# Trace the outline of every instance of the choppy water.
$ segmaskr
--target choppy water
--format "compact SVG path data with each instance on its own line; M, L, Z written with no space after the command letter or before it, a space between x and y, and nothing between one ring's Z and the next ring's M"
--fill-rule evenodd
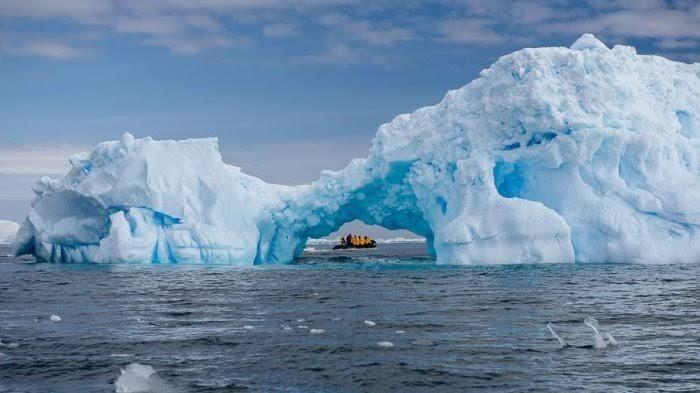
M206 392L250 391L254 392L507 391L697 391L700 387L700 265L645 266L635 265L588 265L437 267L422 252L422 245L382 245L379 250L327 253L321 244L303 255L298 266L251 268L179 266L131 266L55 265L0 256L0 392L108 392L142 383L159 391ZM582 322L588 316L594 317L606 348L595 348L594 331ZM563 340L565 347L552 335L547 323ZM608 332L619 344L609 346ZM120 370L130 365L125 375L118 380ZM61 322L51 322L50 315L60 316Z

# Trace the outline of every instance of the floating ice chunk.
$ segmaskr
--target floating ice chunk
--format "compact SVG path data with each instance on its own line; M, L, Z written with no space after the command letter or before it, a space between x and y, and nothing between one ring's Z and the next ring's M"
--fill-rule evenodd
M547 325L547 327L550 332L552 336L558 340L561 348L563 348L567 345L566 344L564 341L554 329L554 326L550 321Z
M60 316L56 315L51 315L50 318L51 321L54 322L59 322L63 319Z
M299 323L301 323L305 322L305 319L304 318L302 318L295 320Z
M284 324L286 325L282 325L282 330L287 331L289 331L293 330L291 326Z
M306 325L298 325L297 327L300 329L307 329L310 328Z
M245 325L244 324L243 329L248 330L252 330L256 328L252 325Z
M395 345L392 342L388 341L379 341L381 342L377 342L377 345L381 347L392 347Z
M370 320L365 320L364 323L365 325L370 326L376 326L376 323Z
M311 334L321 334L325 333L325 330L323 329L312 328L310 331Z
M398 330L394 333L401 334L405 334L405 331L401 330Z
M166 393L175 392L176 389L158 376L156 370L152 367L148 365L144 365L137 363L131 363L126 367L121 369L120 373L115 383L116 393Z

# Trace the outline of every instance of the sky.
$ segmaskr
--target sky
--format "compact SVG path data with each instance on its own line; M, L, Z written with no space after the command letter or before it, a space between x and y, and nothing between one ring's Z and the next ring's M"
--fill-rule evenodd
M582 33L591 32L609 45L634 45L639 53L659 55L683 62L700 62L700 5L698 0L598 0L576 1L554 0L513 1L499 0L371 1L349 0L0 0L0 218L20 221L29 208L32 184L42 175L59 176L67 170L67 157L104 140L116 140L124 131L157 139L218 136L224 160L268 181L285 184L311 183L322 169L340 169L353 158L366 156L376 128L399 114L437 103L447 91L468 83L501 56L524 47L569 46Z

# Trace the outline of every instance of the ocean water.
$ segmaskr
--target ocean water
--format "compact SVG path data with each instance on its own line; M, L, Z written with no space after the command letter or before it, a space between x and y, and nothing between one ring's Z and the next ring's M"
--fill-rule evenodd
M700 265L643 266L618 264L584 265L437 266L423 251L423 244L381 244L377 250L330 252L327 244L310 245L295 266L242 268L171 265L68 265L37 263L30 258L0 257L0 392L104 392L144 390L163 392L398 392L451 391L559 392L566 391L624 392L654 391L685 392L700 391ZM0 248L0 255L12 253L8 248Z

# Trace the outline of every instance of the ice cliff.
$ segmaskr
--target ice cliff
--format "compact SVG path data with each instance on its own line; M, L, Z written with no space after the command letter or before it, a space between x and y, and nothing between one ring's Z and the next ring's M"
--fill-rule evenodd
M425 237L439 263L633 262L638 263L699 262L700 252L700 64L677 63L661 57L638 55L633 47L619 46L610 49L591 35L584 35L569 48L524 49L503 57L466 86L449 92L440 103L397 117L377 130L368 158L353 160L343 171L324 171L314 184L290 187L268 184L222 162L215 139L160 141L122 136L120 141L100 143L91 153L71 157L72 170L62 180L43 179L36 187L36 199L16 239L17 254L31 253L44 260L67 262L180 262L253 264L288 263L303 250L307 238L324 236L354 218L391 229L407 229Z

